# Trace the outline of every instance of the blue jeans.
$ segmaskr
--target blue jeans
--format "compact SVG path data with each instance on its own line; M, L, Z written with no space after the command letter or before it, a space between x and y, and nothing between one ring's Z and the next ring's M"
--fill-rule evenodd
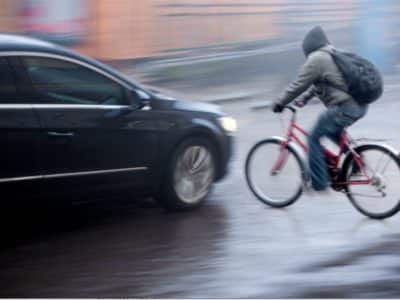
M368 110L368 106L361 106L354 102L348 100L348 102L330 107L325 112L321 114L312 131L308 139L309 151L309 168L312 187L316 190L324 190L330 186L330 179L325 154L321 145L320 141L322 137L326 137L338 144L340 140L341 135L345 128L350 126L356 121L364 116Z

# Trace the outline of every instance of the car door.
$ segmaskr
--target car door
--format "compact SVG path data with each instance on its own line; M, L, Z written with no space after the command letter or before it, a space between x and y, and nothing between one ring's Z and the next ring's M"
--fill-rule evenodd
M33 106L38 115L43 126L41 160L46 187L62 193L129 186L145 190L152 182L152 164L157 153L158 139L154 121L148 112L140 109L138 96L121 82L104 72L82 62L60 57L21 56L20 60L32 82L32 90Z
M8 201L4 196L8 196L14 201L18 200L22 192L26 192L33 196L38 190L41 176L38 157L40 133L40 124L38 119L33 110L28 97L23 93L18 84L18 79L10 62L7 57L0 57L0 190L2 194L2 200Z

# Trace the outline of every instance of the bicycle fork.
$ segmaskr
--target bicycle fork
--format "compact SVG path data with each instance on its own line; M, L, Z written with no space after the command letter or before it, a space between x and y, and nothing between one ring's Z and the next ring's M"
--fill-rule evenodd
M286 143L282 143L279 155L277 160L271 171L271 175L274 176L274 175L278 175L286 163L287 161L289 152L287 147L287 143L285 142Z

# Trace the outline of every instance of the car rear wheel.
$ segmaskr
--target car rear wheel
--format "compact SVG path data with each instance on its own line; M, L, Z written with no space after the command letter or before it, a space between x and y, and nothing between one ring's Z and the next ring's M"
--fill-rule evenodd
M197 138L190 138L181 143L176 150L173 155L168 168L162 192L159 198L160 202L169 210L180 211L192 209L200 205L208 195L211 189L216 173L216 157L213 145L205 138L195 137Z

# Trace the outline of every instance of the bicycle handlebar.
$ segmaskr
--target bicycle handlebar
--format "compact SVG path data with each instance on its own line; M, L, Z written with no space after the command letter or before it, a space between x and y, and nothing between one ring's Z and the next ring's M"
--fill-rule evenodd
M291 111L292 112L291 121L294 122L296 120L297 110L295 107L289 105L285 105L283 108L284 110L286 109Z
M294 115L297 111L297 109L292 106L288 105L286 105L285 104L284 109L287 109L290 110Z

